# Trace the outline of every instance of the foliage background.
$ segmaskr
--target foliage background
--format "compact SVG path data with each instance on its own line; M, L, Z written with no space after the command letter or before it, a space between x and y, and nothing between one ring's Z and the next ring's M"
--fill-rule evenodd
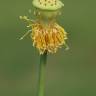
M63 48L59 50L56 54L48 56L48 60L46 70L46 96L96 96L96 1L94 0L64 0L65 7L62 13L63 14L59 19L58 17L58 22L65 28L68 33L69 38L68 42L67 42L70 47L70 51L65 51ZM19 20L19 15L28 15L33 18L32 14L28 14L28 10L33 8L32 7L31 0L0 0L0 96L36 96L37 74L39 59L39 55L36 49L32 47L32 43L30 38L28 37L21 41L17 39L22 36L27 30L26 26L23 22Z

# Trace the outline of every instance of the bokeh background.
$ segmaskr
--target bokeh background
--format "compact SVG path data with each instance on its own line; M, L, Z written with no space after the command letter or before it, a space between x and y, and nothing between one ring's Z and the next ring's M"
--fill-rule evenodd
M96 1L94 0L65 0L63 1L65 5L65 6L62 13L62 16L58 18L58 22L65 28L68 33L69 40L68 38L67 42L69 46L70 50L65 52L64 48L60 49L57 53L52 55L48 55L48 59L46 69L46 96L96 96ZM34 18L34 16L28 12L29 9L33 10L31 2L33 1L31 0L0 0L0 96L36 96L37 84L38 69L39 59L39 55L38 51L34 48L32 47L32 43L30 37L27 36L26 38L19 42L19 38L28 30L23 22L19 20L19 16L22 15L27 15L30 17Z

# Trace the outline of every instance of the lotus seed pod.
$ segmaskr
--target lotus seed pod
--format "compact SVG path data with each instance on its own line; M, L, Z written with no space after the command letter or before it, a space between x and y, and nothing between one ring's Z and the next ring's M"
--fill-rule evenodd
M33 0L32 5L33 3L33 5L36 9L34 13L36 13L33 15L35 15L42 19L43 17L43 21L44 20L52 19L53 17L53 19L56 18L57 14L58 16L60 12L60 9L65 5L59 0Z
M35 7L40 9L43 10L57 10L63 7L65 5L59 0L33 0L32 4L34 5L32 6L36 6Z

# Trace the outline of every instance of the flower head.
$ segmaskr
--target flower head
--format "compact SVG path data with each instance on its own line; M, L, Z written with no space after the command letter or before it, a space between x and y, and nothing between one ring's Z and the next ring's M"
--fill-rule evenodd
M31 30L29 31L25 34L24 35L24 36L20 38L20 40L24 38L30 31L31 33L30 35L33 42L33 46L37 48L39 50L40 54L42 54L46 51L50 53L56 53L58 49L62 47L62 45L65 45L66 46L67 33L65 31L63 27L61 27L58 23L57 25L56 18L57 16L60 11L59 9L63 6L65 5L59 0L33 0L33 7L34 5L36 9L35 10L35 11L34 15L38 18L35 20L31 20L26 17L28 16L20 16L20 19L24 19L24 20L28 21L29 25L26 27L31 27Z

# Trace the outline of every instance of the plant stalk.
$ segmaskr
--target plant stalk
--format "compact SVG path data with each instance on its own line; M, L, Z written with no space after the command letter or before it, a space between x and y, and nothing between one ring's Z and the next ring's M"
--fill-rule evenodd
M45 80L46 66L47 56L47 52L47 51L43 53L45 54L40 55L40 60L39 71L38 75L39 73L38 86L38 94L37 92L38 95L36 96L45 96Z

